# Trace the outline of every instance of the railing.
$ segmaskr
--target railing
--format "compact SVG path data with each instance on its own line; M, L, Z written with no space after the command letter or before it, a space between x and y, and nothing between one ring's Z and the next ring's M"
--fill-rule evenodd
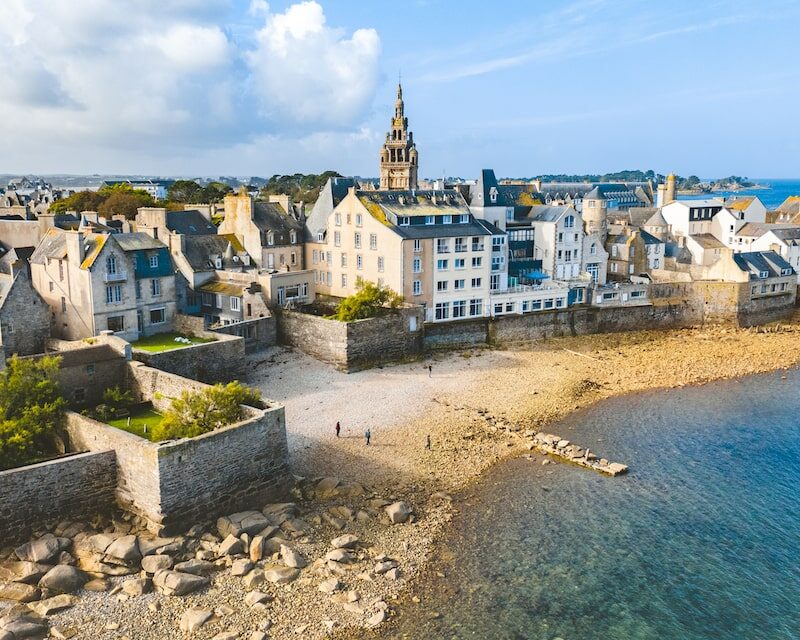
M127 273L123 271L122 272L108 273L104 274L104 282L108 283L117 282L121 282L127 280Z
M482 251L484 250L484 246L483 244L477 245L472 244L472 250L477 252Z

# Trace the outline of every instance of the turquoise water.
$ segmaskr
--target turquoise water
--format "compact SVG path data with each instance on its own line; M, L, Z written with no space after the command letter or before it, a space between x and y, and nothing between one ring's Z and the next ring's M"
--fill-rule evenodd
M433 638L671 640L784 640L800 638L800 392L800 374L794 371L757 377L687 389L641 394L611 400L576 414L550 430L632 467L629 475L611 479L571 466L520 459L496 467L468 496L461 497L452 535L434 568L447 576L424 582L421 605L409 605L387 637Z
M714 197L736 195L734 196L753 195L758 196L769 210L773 210L783 203L788 196L800 196L800 180L796 179L752 179L751 181L763 186L770 187L767 189L744 190L736 192L716 192L710 195ZM691 195L693 196L680 196L680 199L697 198L706 196Z

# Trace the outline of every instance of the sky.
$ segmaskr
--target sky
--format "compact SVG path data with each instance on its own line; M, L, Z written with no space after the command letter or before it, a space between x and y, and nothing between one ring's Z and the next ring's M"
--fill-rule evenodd
M498 176L521 177L557 173L599 173L638 168L711 178L731 175L780 178L800 177L800 51L796 36L800 7L798 0L577 0L570 2L527 0L314 0L298 1L232 0L4 0L0 25L0 173L119 173L185 176L253 176L334 170L346 175L376 176L379 151L392 114L398 76L402 77L407 115L418 146L421 176L475 177L482 168L494 168Z

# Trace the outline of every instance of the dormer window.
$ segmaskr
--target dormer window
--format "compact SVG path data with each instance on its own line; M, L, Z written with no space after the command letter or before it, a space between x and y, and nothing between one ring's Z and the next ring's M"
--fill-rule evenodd
M489 192L489 196L490 202L494 204L495 203L497 202L498 192L497 188L493 186L493 187L490 188Z
M274 233L270 231L267 235L267 244L270 246L274 245Z
M293 229L290 233L290 243L294 244L297 240L297 235L295 231Z
M425 224L427 225L431 225L435 224L435 216L425 216Z
M442 223L445 224L451 224L452 222L452 216L450 215L446 215L442 216Z
M760 271L759 276L760 278L764 279L769 277L769 272L767 271Z
M223 267L223 261L221 257L216 257L215 260L215 268L218 269L222 269Z
M410 224L410 217L408 216L402 216L398 217L398 222L399 226L409 226Z
M157 268L159 263L158 257L157 253L149 256L149 264L151 268Z

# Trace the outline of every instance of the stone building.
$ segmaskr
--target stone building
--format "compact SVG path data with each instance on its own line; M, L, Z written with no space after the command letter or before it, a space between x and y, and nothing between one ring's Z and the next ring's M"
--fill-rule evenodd
M9 274L0 273L0 346L6 358L15 354L22 356L44 352L45 340L50 337L50 310L44 300L33 287L28 269L20 262L15 262Z
M408 130L408 119L404 114L404 104L402 90L402 86L398 84L394 115L392 119L390 129L380 153L380 190L416 190L418 186L418 155L414 141L412 132Z

